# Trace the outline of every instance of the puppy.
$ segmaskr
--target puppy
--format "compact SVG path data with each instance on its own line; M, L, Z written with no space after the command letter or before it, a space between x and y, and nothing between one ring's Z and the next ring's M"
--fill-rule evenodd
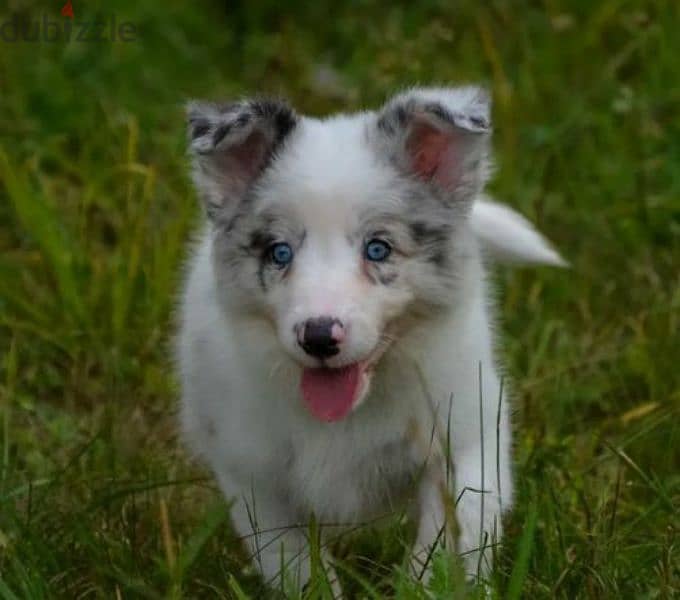
M265 580L274 583L288 572L303 584L311 573L305 526L313 514L318 523L357 524L390 512L403 499L413 498L418 508L418 529L411 562L415 571L422 569L432 549L447 539L463 557L467 573L489 569L490 546L501 538L501 513L512 505L511 434L507 398L494 357L493 321L484 257L563 266L563 261L529 223L512 210L485 199L482 192L490 173L490 103L486 92L476 87L411 89L392 98L379 110L319 119L301 116L280 100L259 99L221 104L192 102L187 109L194 181L208 217L189 264L181 305L181 327L177 349L182 392L182 423L187 442L212 468L226 497L231 500L235 530L243 536Z

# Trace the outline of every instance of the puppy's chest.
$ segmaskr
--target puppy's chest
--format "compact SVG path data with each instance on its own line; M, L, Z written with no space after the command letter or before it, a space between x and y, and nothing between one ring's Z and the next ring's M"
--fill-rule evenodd
M344 430L334 432L330 435L311 436L294 443L288 470L289 476L287 483L289 496L302 517L311 510L322 520L341 521L375 517L397 507L414 487L418 472L418 466L406 436L398 435L384 437Z

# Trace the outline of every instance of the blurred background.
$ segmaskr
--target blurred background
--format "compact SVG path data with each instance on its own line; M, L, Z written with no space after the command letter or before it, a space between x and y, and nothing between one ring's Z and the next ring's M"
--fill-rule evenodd
M0 4L0 598L261 597L262 592L230 530L227 511L209 475L186 456L178 440L175 419L177 394L171 371L173 310L188 240L202 216L188 180L183 105L188 98L222 99L268 93L285 96L302 112L313 115L375 107L400 87L416 84L478 82L493 92L497 169L491 192L536 222L572 264L572 270L518 269L497 272L503 342L499 350L515 389L518 498L491 583L496 596L506 598L670 598L679 592L680 412L680 6L677 1L561 0L380 2L375 0L312 3L122 0L117 3L73 0L68 10L61 1L8 0ZM364 535L345 553L347 589L361 597L454 597L444 578L429 595L390 566L402 560L401 528L396 525L376 535ZM103 22L87 41L65 40L66 23ZM130 41L111 38L114 19Z

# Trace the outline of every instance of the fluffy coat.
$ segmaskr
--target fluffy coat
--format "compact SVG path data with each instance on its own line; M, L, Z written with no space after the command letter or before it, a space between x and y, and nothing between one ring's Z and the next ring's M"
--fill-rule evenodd
M189 107L189 133L195 185L209 216L190 260L181 303L181 326L177 349L182 391L182 423L187 442L214 472L226 497L233 500L232 518L267 582L277 581L282 564L304 584L311 571L305 535L311 514L322 524L356 524L390 512L410 498L416 501L418 526L412 561L418 571L432 547L448 540L463 557L469 574L488 568L491 544L501 539L501 513L512 505L511 431L507 398L494 356L493 320L485 258L562 265L563 261L522 216L482 196L490 171L490 105L487 94L475 87L413 89L396 96L378 110L319 119L300 116L282 101L252 100L226 104L192 103ZM308 338L318 323L328 323L323 354Z

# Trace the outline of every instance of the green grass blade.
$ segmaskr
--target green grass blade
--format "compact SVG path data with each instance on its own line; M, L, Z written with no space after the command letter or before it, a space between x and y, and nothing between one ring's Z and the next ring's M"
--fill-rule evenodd
M0 574L0 600L19 600L19 597L15 594L12 591L2 578Z
M236 600L253 600L242 588L234 576L230 574L229 579L229 587L236 597Z
M524 525L523 532L518 544L516 556L510 578L506 595L506 600L519 600L523 597L522 590L529 571L529 564L534 544L534 536L536 528L538 512L536 503L534 500L529 506L527 517Z
M182 548L178 560L178 573L183 577L192 566L200 554L205 545L215 533L229 518L229 506L224 501L220 499L206 513L203 520L190 536Z
M64 306L67 310L65 316L70 317L77 323L83 324L86 313L76 271L76 257L85 255L82 249L76 247L73 239L67 236L56 211L49 206L42 192L32 189L21 169L11 162L4 150L0 147L0 178L4 183L10 203L20 225L39 247L43 256L51 268Z

